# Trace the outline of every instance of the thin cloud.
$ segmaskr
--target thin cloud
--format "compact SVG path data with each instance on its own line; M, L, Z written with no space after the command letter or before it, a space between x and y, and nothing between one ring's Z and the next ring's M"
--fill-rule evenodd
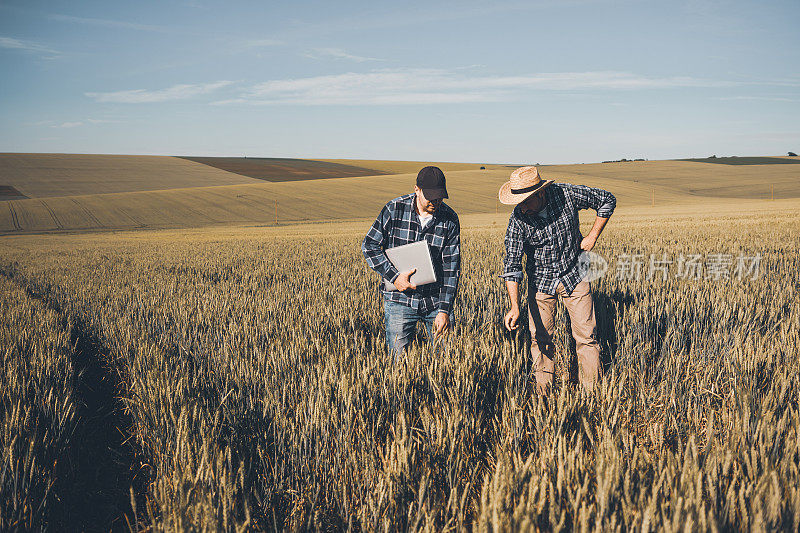
M58 122L53 120L46 120L29 123L27 124L31 126L45 126L56 129L65 129L78 127L82 126L115 123L121 123L124 121L107 119L86 118L85 120Z
M759 77L757 78L749 76L741 81L741 85L762 86L787 87L800 87L800 77L778 78L769 78Z
M796 102L800 101L796 98L781 97L763 96L731 96L727 97L718 97L714 99L725 101L758 101L781 102Z
M324 59L345 60L357 62L384 61L381 59L370 57L360 56L348 53L344 50L339 48L316 48L305 53L304 56L314 59Z
M155 25L143 24L106 19L81 17L59 14L49 14L49 18L53 20L82 24L106 27L115 28L122 28L140 31L144 31L160 33L174 33L175 29L170 27Z
M38 54L50 57L55 57L61 54L57 51L35 42L21 40L3 36L0 36L0 48L19 50Z
M65 122L51 126L51 127L56 128L62 129L73 128L78 127L83 125L84 123L80 121L76 121L74 122Z
M276 39L255 39L244 42L244 48L259 48L281 46L285 44L284 42Z
M254 86L245 91L237 98L219 101L214 104L252 104L269 105L286 104L309 105L415 105L478 102L495 102L521 100L535 91L630 90L675 88L682 87L722 87L734 84L686 77L653 78L622 72L586 72L544 73L521 76L477 76L441 69L384 69L365 73L354 73L269 81Z
M159 90L136 89L111 92L90 92L84 94L102 103L154 103L177 100L183 100L211 93L235 83L231 81L219 81L214 83L198 84L182 84Z

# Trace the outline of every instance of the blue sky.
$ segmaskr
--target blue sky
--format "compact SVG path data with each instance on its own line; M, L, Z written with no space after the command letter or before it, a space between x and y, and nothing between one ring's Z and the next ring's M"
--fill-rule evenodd
M174 2L0 1L0 151L384 159L527 163L591 162L625 157L657 159L715 155L780 155L800 149L800 3L796 1L589 1L551 0L520 2L217 2L194 0Z

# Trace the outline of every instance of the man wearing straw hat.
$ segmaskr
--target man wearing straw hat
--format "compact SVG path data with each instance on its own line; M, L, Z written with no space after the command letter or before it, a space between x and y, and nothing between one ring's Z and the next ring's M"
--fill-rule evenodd
M412 340L418 320L424 323L429 340L447 332L451 326L451 315L460 276L460 224L456 212L442 201L448 197L444 173L437 167L428 165L419 171L413 193L393 199L384 206L363 241L362 251L369 266L393 285L390 290L381 282L384 305L387 348L396 355L400 354ZM385 249L427 239L437 282L417 286L409 279L416 269L399 273L385 254Z
M560 296L568 312L579 362L579 380L588 391L593 388L600 374L599 344L596 338L596 322L589 282L582 279L584 272L579 263L579 253L591 251L616 206L616 199L610 192L601 189L543 180L535 166L517 168L499 191L499 202L516 206L510 217L505 238L506 252L503 275L512 306L504 318L504 325L509 330L517 329L520 315L519 286L523 278L522 261L523 251L527 257L528 293L528 320L532 338L531 347L534 374L539 390L544 392L552 383L555 366L553 337L556 296ZM580 234L578 212L582 209L594 209L597 214L593 227L585 238Z

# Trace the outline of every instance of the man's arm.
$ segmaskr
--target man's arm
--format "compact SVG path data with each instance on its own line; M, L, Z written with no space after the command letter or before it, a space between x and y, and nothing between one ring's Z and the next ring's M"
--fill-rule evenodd
M616 199L613 194L602 189L590 187L582 185L560 184L572 197L576 207L580 210L585 209L592 209L596 211L598 217L607 219L612 215L616 206Z
M587 236L582 239L580 247L585 251L591 251L609 219L597 216L593 226Z
M518 320L520 315L519 300L519 283L523 280L522 260L523 250L524 252L523 240L524 234L513 213L511 214L505 238L506 253L504 263L504 273L500 276L505 278L506 286L510 301L510 309L504 319L504 324L508 330L516 329Z
M510 279L506 279L506 287L511 304L510 310L509 310L504 319L504 325L509 331L512 330L517 329L520 315L519 298L519 283Z
M450 324L449 319L452 309L457 291L460 275L461 262L460 257L460 224L456 216L454 226L449 229L442 251L442 263L443 273L442 286L440 291L438 307L439 313L435 320L436 332L440 333L448 328Z
M612 214L616 206L616 199L613 194L602 189L578 185L570 185L564 188L569 191L578 209L594 209L597 214L595 221L591 230L582 240L580 246L582 250L589 251L593 248Z
M362 252L369 266L374 270L380 274L382 278L394 282L399 274L397 270L388 258L384 251L389 238L388 234L391 217L391 212L388 203L381 211L365 237L362 244Z

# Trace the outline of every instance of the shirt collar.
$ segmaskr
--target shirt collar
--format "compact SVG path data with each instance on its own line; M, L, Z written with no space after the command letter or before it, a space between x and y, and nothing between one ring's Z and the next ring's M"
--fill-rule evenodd
M410 211L414 218L419 222L419 215L416 209L416 193L411 193L409 196L409 205ZM433 223L439 221L444 204L432 214L432 220L425 227L430 227Z

